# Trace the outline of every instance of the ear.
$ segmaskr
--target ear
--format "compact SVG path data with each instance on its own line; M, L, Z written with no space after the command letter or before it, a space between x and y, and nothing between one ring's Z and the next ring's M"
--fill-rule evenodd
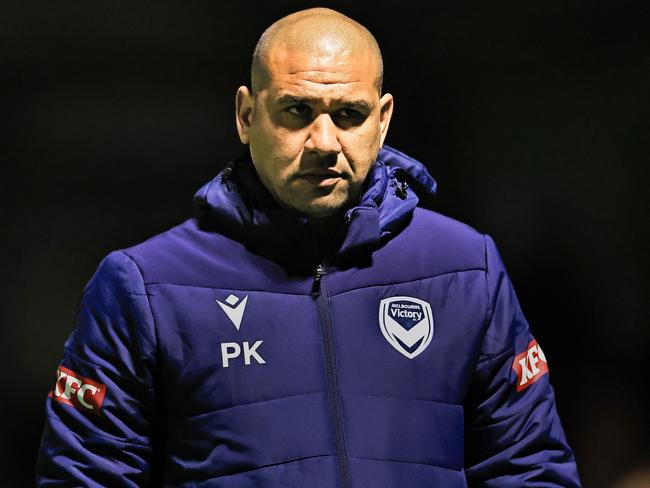
M386 93L381 97L380 102L380 147L382 147L387 133L390 122L392 116L394 103L392 94Z
M249 144L249 133L254 111L254 96L246 86L240 86L237 91L236 96L236 125L240 140L244 144Z

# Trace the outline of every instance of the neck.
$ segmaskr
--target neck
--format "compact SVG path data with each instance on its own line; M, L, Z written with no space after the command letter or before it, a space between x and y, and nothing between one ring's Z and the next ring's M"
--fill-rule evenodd
M342 221L342 215L337 213L337 214L323 218L309 218L310 225L314 231L314 232L319 233L326 234L337 229Z
M341 214L337 214L326 218L310 218L309 221L311 232L312 248L319 261L326 257L339 236L339 229L343 220Z

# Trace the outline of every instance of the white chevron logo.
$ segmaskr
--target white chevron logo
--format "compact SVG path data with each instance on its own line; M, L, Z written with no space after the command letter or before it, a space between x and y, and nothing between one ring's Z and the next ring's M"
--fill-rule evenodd
M422 353L430 345L434 331L433 314L429 303L420 299L408 296L393 296L381 300L379 310L379 322L382 333L389 344L407 358L412 359Z
M247 301L248 297L247 295L242 299L232 294L225 299L226 303L216 300L238 331L240 328Z
M428 337L430 326L429 327L428 317L422 320L409 330L404 329L399 323L390 317L387 316L385 326L389 335L399 338L409 348L415 346L413 345L424 337Z

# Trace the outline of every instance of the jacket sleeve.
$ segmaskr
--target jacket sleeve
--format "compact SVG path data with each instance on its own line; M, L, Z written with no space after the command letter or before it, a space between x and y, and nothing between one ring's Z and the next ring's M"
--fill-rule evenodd
M486 274L489 306L486 331L466 403L466 476L471 487L518 488L523 486L572 488L580 486L574 456L566 440L556 409L554 393L549 380L548 367L545 355L531 334L529 326L523 315L511 282L492 239L486 235Z
M155 357L156 344L152 316L142 277L135 263L125 253L113 252L104 259L83 292L76 319L76 328L65 343L63 359L58 368L54 385L46 401L46 417L36 469L37 486L133 487L148 484L151 479L156 421L156 402L154 393Z

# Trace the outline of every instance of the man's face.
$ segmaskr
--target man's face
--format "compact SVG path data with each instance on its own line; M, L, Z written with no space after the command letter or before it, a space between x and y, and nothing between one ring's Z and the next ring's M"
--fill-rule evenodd
M345 49L335 43L329 47L326 42L318 51L304 51L281 47L272 48L268 61L268 78L256 95L251 95L246 87L240 87L237 96L237 123L242 142L249 143L252 159L261 180L279 203L314 219L331 217L357 203L362 185L384 140L392 112L392 95L386 94L380 99L377 86L377 63L371 56Z

